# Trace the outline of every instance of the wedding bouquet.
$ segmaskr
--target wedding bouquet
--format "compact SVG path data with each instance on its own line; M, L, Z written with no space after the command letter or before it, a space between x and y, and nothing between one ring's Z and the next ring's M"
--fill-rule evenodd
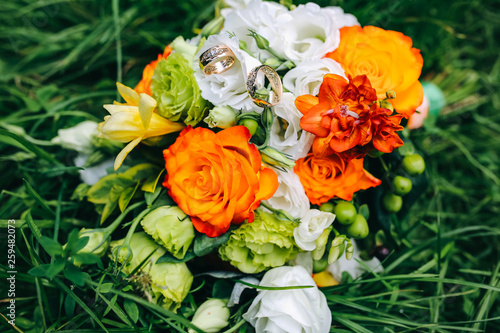
M113 273L93 288L104 294L107 288L120 286L124 297L137 295L167 312L192 332L217 332L229 325L236 329L248 321L258 332L329 332L333 325L325 288L342 282L342 272L349 272L355 279L365 270L379 272L384 269L379 260L387 256L393 240L393 221L404 215L426 187L425 164L405 133L416 126L423 115L416 111L425 97L419 78L424 60L407 35L373 26L361 27L355 17L338 7L321 7L313 3L297 6L260 0L228 1L194 39L175 38L156 59L146 66L135 88L116 83L121 100L103 106L109 113L101 123L86 122L60 132L54 141L81 152L75 164L88 167L81 175L84 182L75 191L74 197L93 203L100 216L100 227L71 232L65 247L50 251L61 264L58 271L35 267L30 274L52 278L61 272L76 285L84 285L87 276L77 269L95 266ZM110 161L94 161L101 151L119 151L110 170ZM216 279L213 289L195 295L204 288L205 279ZM126 302L128 314L138 307ZM51 242L41 238L48 249Z

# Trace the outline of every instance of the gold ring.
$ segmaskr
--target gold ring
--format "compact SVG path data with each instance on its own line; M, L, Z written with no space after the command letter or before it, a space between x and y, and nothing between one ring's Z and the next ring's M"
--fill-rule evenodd
M275 105L279 103L282 97L283 89L281 80L277 72L271 67L267 65L261 65L252 69L248 75L248 78L246 82L247 91L255 104L261 107L270 107ZM259 76L260 72L264 74L270 82L272 90L269 95L269 101L258 98L257 93L257 81L262 79L262 75Z
M234 54L231 50L227 45L216 45L203 52L199 58L200 67L206 75L217 74L223 73L229 69L234 63L236 58Z

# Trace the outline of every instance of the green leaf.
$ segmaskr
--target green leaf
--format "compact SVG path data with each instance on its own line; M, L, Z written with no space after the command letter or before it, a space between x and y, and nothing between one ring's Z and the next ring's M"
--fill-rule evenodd
M49 269L50 264L43 264L34 267L29 270L28 273L29 274L32 276L39 277L45 277L47 273L48 267Z
M148 206L152 205L154 201L158 198L162 190L162 187L157 187L154 193L146 192L144 194L146 203Z
M134 188L130 187L122 191L119 197L118 202L119 207L121 212L125 210L129 203L132 198L136 192L139 185L138 181L136 185Z
M29 195L47 212L53 216L55 216L55 214L53 210L48 206L46 202L34 189L24 178L23 180L24 186Z
M156 176L159 172L160 168L153 164L147 163L143 163L135 166L122 173L123 176L133 179L135 181L140 181L148 178L152 176Z
M73 316L75 309L76 304L74 299L68 294L65 298L64 305L65 314L69 317L73 317Z
M46 160L55 164L60 165L61 163L50 154L49 153L30 142L26 139L14 133L1 129L0 130L0 136L10 137L23 146L26 147L27 150L32 152L40 158Z
M165 171L163 168L157 176L152 176L147 179L141 188L142 191L147 192L154 193L157 185L162 175Z
M102 225L106 220L112 213L116 207L117 207L118 203L117 201L108 201L104 206L103 210L101 214L100 224Z
M98 291L103 294L110 292L113 287L113 283L104 283L99 286Z
M69 263L64 271L64 276L69 280L75 284L79 286L84 286L85 282L91 279L89 274L81 271L81 270L74 265Z
M46 277L50 279L51 279L58 275L64 268L66 263L65 259L61 257L60 257L52 263L50 264L42 264L34 267L28 271L28 275L29 274L36 277Z
M188 261L196 257L195 253L191 250L188 250L185 255L183 259L178 259L168 252L167 251L164 255L157 259L156 264L168 262L169 263L183 263Z
M46 252L50 254L53 257L57 255L62 255L63 253L63 248L61 244L60 244L56 241L48 237L44 236L42 236L40 240L40 243Z
M367 220L369 219L370 213L369 208L367 204L364 204L360 206L358 210L358 213L361 215Z
M212 297L214 298L225 299L229 299L231 295L233 287L232 283L231 285L227 280L220 279L222 280L217 280L214 284L212 290Z
M94 264L99 262L100 261L100 257L94 254L90 253L77 253L72 256L73 259L84 264Z
M115 187L115 192L119 187L122 190L136 183L131 177L124 176L123 174L111 174L102 178L95 184L90 188L87 194L88 201L97 204L106 204L109 200L110 194L114 185Z
M136 323L138 321L139 317L139 311L138 307L135 302L134 302L130 300L125 300L124 303L124 308L126 312L130 317L132 319L133 323Z
M211 238L204 234L200 234L195 237L193 249L196 256L204 256L208 254L217 248L224 243L228 241L231 234L231 232L227 232L222 235L218 237Z

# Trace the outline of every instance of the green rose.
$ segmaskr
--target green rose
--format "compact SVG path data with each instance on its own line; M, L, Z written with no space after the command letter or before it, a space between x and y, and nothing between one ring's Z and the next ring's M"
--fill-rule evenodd
M189 61L181 53L175 52L168 56L168 58L160 61L157 66L152 77L151 88L152 93L158 104L158 113L169 120L174 121L183 121L185 124L194 126L203 119L206 108L206 101L201 97L201 93L194 76L194 72Z
M169 310L174 311L178 309L182 300L187 296L194 278L185 263L156 263L157 259L164 255L166 251L149 237L145 232L134 233L130 242L130 247L132 252L132 256L128 261L123 270L126 275L130 275L133 270L138 266L152 253L153 254L148 261L137 274L147 275L150 279L142 279L151 281L150 287L151 293L148 295L158 304ZM114 250L123 244L124 239L111 242L111 258L113 258ZM122 264L127 256L127 249L121 248L118 254L118 261Z
M164 247L175 257L179 259L183 259L195 236L193 224L190 219L181 209L176 206L164 206L156 209L148 214L141 222L141 224L146 232L153 237L156 242Z
M255 213L255 219L253 223L247 223L243 224L237 229L233 231L228 241L219 248L219 253L222 259L228 261L242 272L250 274L257 273L269 268L282 266L288 261L294 258L299 250L293 240L293 231L295 227L293 222L279 219L273 214L257 210Z

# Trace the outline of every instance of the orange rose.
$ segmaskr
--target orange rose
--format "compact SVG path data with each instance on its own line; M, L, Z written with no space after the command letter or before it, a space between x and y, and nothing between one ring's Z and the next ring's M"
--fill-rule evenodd
M249 130L243 126L235 126L216 133L210 130L198 127L194 129L190 126L181 132L175 143L164 151L167 175L163 185L169 189L169 194L172 198L185 213L191 216L194 226L199 232L204 233L211 237L216 237L227 231L231 223L239 224L246 220L253 222L255 209L259 206L261 200L270 199L279 186L277 176L273 170L263 167L261 163L261 157L257 148L248 142L251 136Z
M154 71L158 63L162 60L167 58L173 50L170 46L166 46L163 55L158 54L158 59L153 61L144 68L143 72L143 76L141 80L134 89L138 93L145 93L151 96L153 95L150 89L151 81Z
M338 154L334 154L328 157L319 158L310 153L304 158L297 160L294 170L299 177L309 201L313 204L319 205L335 197L350 201L355 192L380 185L382 182L363 169L363 159L354 159L346 163Z
M409 117L422 102L423 96L423 88L418 80L424 63L419 49L412 48L412 39L399 32L387 30L371 26L366 26L362 28L358 26L340 28L341 38L339 48L325 55L341 64L346 74L354 76L366 74L376 92L379 99L384 99L387 91L392 90L396 91L396 99L390 100L398 113L403 114L405 118Z

